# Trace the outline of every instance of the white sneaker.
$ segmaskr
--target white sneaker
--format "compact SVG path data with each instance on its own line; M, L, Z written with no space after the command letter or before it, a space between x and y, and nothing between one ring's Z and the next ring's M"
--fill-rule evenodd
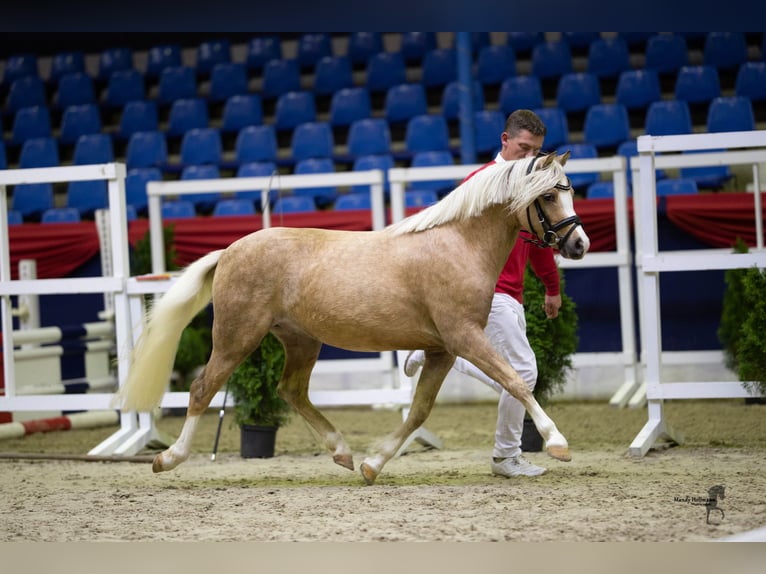
M497 462L493 459L491 466L492 473L499 476L503 476L508 478L522 476L532 477L541 475L545 473L547 469L543 467L535 465L519 454L518 456L501 459Z
M406 376L410 377L414 376L417 371L424 364L425 358L425 353L421 350L409 351L404 363L404 372Z

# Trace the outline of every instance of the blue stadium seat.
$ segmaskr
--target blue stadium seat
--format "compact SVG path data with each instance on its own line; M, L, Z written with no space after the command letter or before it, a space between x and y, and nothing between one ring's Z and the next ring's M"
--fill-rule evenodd
M307 122L296 126L291 135L291 147L292 157L294 161L298 161L309 158L327 158L333 156L334 140L332 129L328 122Z
M373 56L383 51L383 42L381 32L351 32L349 37L347 53L352 66L358 66L362 67L366 66L369 59Z
M13 188L11 203L11 210L19 212L25 221L39 219L42 213L46 210L54 207L54 195L52 183L31 183L18 185Z
M7 87L11 85L13 81L21 77L30 76L39 76L38 60L36 55L32 53L21 53L19 54L12 54L8 56L5 63L5 67L2 84Z
M308 91L295 91L288 92L278 97L275 108L274 119L274 125L277 131L288 131L294 129L297 125L307 122L315 121L317 117L315 97L313 93Z
M556 98L557 106L562 109L567 113L578 112L583 112L593 105L601 103L601 91L598 77L596 74L587 72L573 72L561 76L558 82L556 94Z
M275 163L271 161L255 161L241 164L237 171L237 177L267 177L278 175L277 167ZM241 198L245 198L253 202L258 209L262 209L261 202L261 190L245 190L236 192L234 197ZM275 201L279 194L279 190L275 189L270 189L270 202Z
M691 180L700 188L713 189L717 190L723 187L725 183L732 179L733 175L728 165L709 165L697 167L687 167L679 169L679 178ZM691 153L715 152L725 150L696 150L692 151L685 151L684 154Z
M316 211L317 207L313 200L310 196L283 196L275 200L272 210L273 214L299 213Z
M202 165L189 165L182 168L180 180L197 180L220 179L220 171L217 165L204 164ZM185 196L186 199L194 204L195 210L204 213L212 211L216 202L221 199L221 192L210 192L208 193L202 193Z
M209 123L209 115L206 101L201 98L182 98L172 102L169 113L166 134L169 137L180 137L187 131L194 128L201 128L208 127Z
M747 61L748 57L748 49L744 32L729 32L708 32L704 42L703 55L703 60L704 64L720 70L737 70L739 66Z
M453 81L457 81L457 58L455 49L436 48L436 49L428 50L423 57L421 71L421 82L427 88L435 88L442 87Z
M627 110L622 104L614 103L600 104L591 106L586 113L584 125L584 141L593 145L598 149L616 147L624 141L630 138L630 126Z
M630 56L628 46L624 39L619 36L605 38L597 38L591 43L588 51L587 72L595 74L599 79L608 78L617 78L622 72L631 69Z
M387 154L391 152L391 136L388 123L383 118L365 118L367 119L357 120L352 123L350 127L347 141L348 151L350 155L355 156Z
M106 83L114 71L131 70L134 66L132 49L128 47L122 46L120 47L110 47L106 48L99 54L98 65L98 69L96 77L100 82Z
M101 133L85 134L80 136L75 143L73 155L73 164L78 165L110 163L115 160L112 138L108 133Z
M454 165L454 159L451 153L444 150L438 151L427 151L419 152L414 154L411 162L411 167L428 167L450 165ZM407 194L416 191L428 191L438 195L444 194L452 190L455 186L455 180L433 180L431 181L410 182L405 193L405 203L407 198Z
M51 66L49 80L52 84L57 84L62 76L71 73L86 73L85 62L85 57L83 52L79 50L71 50L73 51L56 52L51 59Z
M371 117L372 113L372 108L370 95L368 89L362 86L339 89L333 94L330 102L329 117L329 122L331 126L348 126L356 120Z
M108 189L106 180L90 180L88 181L72 181L67 186L66 206L77 209L82 218L92 218L95 210L108 208Z
M117 108L121 108L131 101L140 101L145 99L146 93L146 88L143 75L137 69L129 69L127 70L116 70L109 76L105 94L104 103L106 107Z
M211 101L218 102L222 102L235 95L244 95L248 94L248 80L246 67L243 63L237 62L222 62L214 65L210 73L209 97Z
M530 75L522 75L508 78L502 82L498 99L501 111L507 115L518 109L538 109L543 107L544 102L541 83L539 77Z
M23 217L20 211L14 210L7 210L7 219L8 225L19 225L23 224Z
M314 70L314 82L313 89L315 94L323 96L329 96L341 89L346 88L351 88L354 84L352 72L352 66L347 56L324 56L316 64Z
M95 89L93 79L87 73L77 72L63 75L59 80L55 102L56 106L62 110L72 105L91 104L96 102Z
M564 41L548 41L534 45L532 51L531 65L532 74L538 77L542 80L546 79L557 78L564 74L573 72L573 64L571 50L568 44Z
M120 116L119 128L116 135L119 139L128 140L133 133L140 131L154 131L159 130L159 115L156 101L152 100L133 100L125 103L122 109Z
M242 94L230 96L226 101L222 112L221 125L220 130L225 133L236 132L248 126L263 124L263 110L261 98L258 94Z
M7 111L12 114L16 113L20 109L33 106L47 106L47 98L45 85L42 79L37 76L28 75L15 79L10 85L6 106Z
M676 74L681 67L688 65L688 50L686 40L683 35L675 34L657 34L649 37L646 43L645 60L645 67L656 70L659 75L672 74Z
M708 109L707 122L707 130L712 133L716 132L743 131L754 130L756 126L752 104L749 98L738 96L731 97L719 97L712 100Z
M73 145L81 135L101 133L102 127L99 105L93 104L72 105L66 108L63 113L60 127L59 140L62 144L69 145Z
M483 85L499 85L507 78L512 77L516 75L516 57L513 49L509 44L503 45L488 45L482 48L479 52L476 64L476 79Z
M506 35L506 41L508 45L512 46L516 54L530 54L536 44L545 42L545 36L543 32L508 32Z
M151 131L136 132L130 136L126 151L126 163L128 168L139 167L164 167L168 160L168 154L166 138L163 132L157 130Z
M197 81L194 69L191 66L173 66L164 68L160 74L158 86L157 100L160 105L168 105L179 99L187 99L197 97Z
M331 158L306 158L295 163L294 174L310 174L331 173L335 173L335 167ZM294 190L294 196L307 196L312 198L317 207L325 207L333 203L338 193L337 187L317 187L315 188L306 188Z
M570 143L559 146L556 151L559 155L569 151L571 155L569 159L585 159L598 157L598 151L595 145L587 143ZM586 191L590 185L598 181L600 177L600 172L587 172L583 173L570 173L568 176L576 193L580 193L584 195L583 191Z
M274 99L286 93L301 90L301 84L300 69L297 60L293 59L279 59L269 61L264 64L261 94L264 99Z
M390 88L394 86L406 83L406 68L403 56L400 52L381 52L372 56L367 63L366 74L366 85L370 93L385 92Z
M297 61L300 67L304 69L313 69L322 58L332 56L332 44L330 35L327 33L304 33L298 38L297 55Z
M158 167L141 167L129 169L127 173L125 182L126 198L127 205L133 206L137 213L144 214L146 213L148 202L147 189L147 183L151 181L163 181L162 173Z
M437 48L436 35L434 32L403 32L401 38L401 43L400 50L406 63L421 64L426 53L430 50Z
M543 122L546 127L546 133L543 144L543 150L552 150L561 145L569 142L569 132L568 121L565 112L560 108L554 107L533 109Z
M60 161L57 140L51 137L40 137L27 139L22 145L19 158L19 168L25 169L27 168L54 167L59 165Z
M387 91L384 103L384 117L390 123L405 123L414 116L428 113L426 94L425 89L422 84L413 84L408 83L390 87Z
M692 179L680 178L667 178L656 183L656 193L658 197L673 195L694 194L698 193L698 188L696 183Z
M369 193L359 192L350 192L352 193L341 194L336 200L333 207L336 210L371 210L372 206L371 198Z
M54 208L48 209L43 212L41 218L41 223L79 223L82 219L79 210L73 207L56 207Z
M194 205L191 201L187 200L175 199L177 200L163 200L161 206L162 219L171 219L192 218L196 216L196 213Z
M223 148L221 136L219 129L207 127L205 128L193 128L184 133L182 137L180 151L180 160L182 165L193 165L210 164L217 165L221 163L223 156Z
M427 189L409 189L404 192L405 207L407 208L420 207L425 208L438 202L438 195L436 191Z
M388 196L390 185L388 179L388 170L393 168L395 164L393 155L387 153L383 154L358 156L354 161L352 168L353 171L362 171L378 169L384 171L384 194ZM356 193L365 193L369 194L370 185L355 185L351 187L351 192Z
M610 180L608 181L597 181L589 185L586 192L586 199L614 198L614 182Z
M685 66L681 67L676 78L675 93L675 98L679 100L684 100L690 104L709 103L712 99L721 96L721 91L719 77L717 70L713 66L702 65L700 66Z
M247 45L246 63L248 70L255 72L261 72L268 61L282 58L281 38L277 35L265 35L252 38Z
M129 204L127 204L125 208L125 210L126 220L129 222L134 221L138 218L138 214L134 206Z
M163 69L182 65L181 50L181 46L174 44L165 44L150 47L147 56L146 77L151 80L155 80L159 78Z
M448 121L458 120L460 112L460 101L462 97L463 84L458 81L453 81L446 85L442 93L441 106L442 113ZM473 89L473 111L483 110L485 106L484 93L482 85L478 80L472 81Z
M207 40L202 42L198 45L196 53L196 71L199 76L204 77L210 76L216 65L229 63L232 61L231 54L231 45L229 40L225 38L217 38L219 39Z
M244 164L254 162L276 162L278 146L275 130L273 124L265 124L256 126L248 126L242 129L238 134L235 143L235 153L236 159L240 164Z
M503 113L498 110L480 110L475 112L474 124L475 132L475 144L476 152L481 153L493 153L498 151L501 147L500 134L504 131L506 119Z
M32 106L21 108L15 113L13 121L11 143L15 145L21 145L26 139L41 137L52 137L53 135L51 124L50 110L45 106Z
M215 206L212 215L216 217L237 216L250 216L255 215L256 212L253 201L246 198L226 198L218 201Z
M766 61L758 62L747 62L741 65L737 73L735 89L735 95L749 98L753 102L760 102L766 100Z
M623 71L619 76L616 91L616 102L622 104L629 110L645 110L651 103L662 100L662 95L658 75L656 70L645 68L640 69Z
M663 135L686 134L692 133L692 124L690 110L687 102L683 100L662 100L651 104L647 111L645 122L645 133L658 136Z
M408 121L405 132L405 146L406 150L412 153L427 151L449 150L449 134L446 120L442 114L424 114L415 116Z
M0 170L7 169L8 165L7 160L6 146L4 140L0 137Z

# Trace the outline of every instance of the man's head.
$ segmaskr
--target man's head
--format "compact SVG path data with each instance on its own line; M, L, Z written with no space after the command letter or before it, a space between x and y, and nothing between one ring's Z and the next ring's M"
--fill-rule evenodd
M546 128L539 116L530 110L524 109L519 109L510 114L506 120L505 129L501 136L502 149L500 153L505 160L509 161L537 155L541 150L544 138L546 134Z

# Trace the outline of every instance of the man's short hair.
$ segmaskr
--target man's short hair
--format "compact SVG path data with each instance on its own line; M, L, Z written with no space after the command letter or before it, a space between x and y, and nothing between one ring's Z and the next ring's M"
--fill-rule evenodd
M511 138L517 136L521 131L526 130L535 136L545 136L547 131L545 125L537 114L530 110L526 109L518 109L511 113L506 120L505 130Z

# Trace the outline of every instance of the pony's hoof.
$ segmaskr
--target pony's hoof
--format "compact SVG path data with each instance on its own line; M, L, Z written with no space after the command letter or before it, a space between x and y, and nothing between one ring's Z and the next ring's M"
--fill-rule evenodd
M157 454L153 460L152 469L153 473L159 473L165 471L163 463L161 454Z
M551 445L546 448L548 455L558 460L565 462L571 461L571 456L569 450L567 446L561 446Z
M333 456L333 461L337 464L343 467L353 471L354 469L353 457L349 454L337 454Z
M360 470L362 475L367 485L372 485L375 481L379 473L369 465L365 463L361 463Z

